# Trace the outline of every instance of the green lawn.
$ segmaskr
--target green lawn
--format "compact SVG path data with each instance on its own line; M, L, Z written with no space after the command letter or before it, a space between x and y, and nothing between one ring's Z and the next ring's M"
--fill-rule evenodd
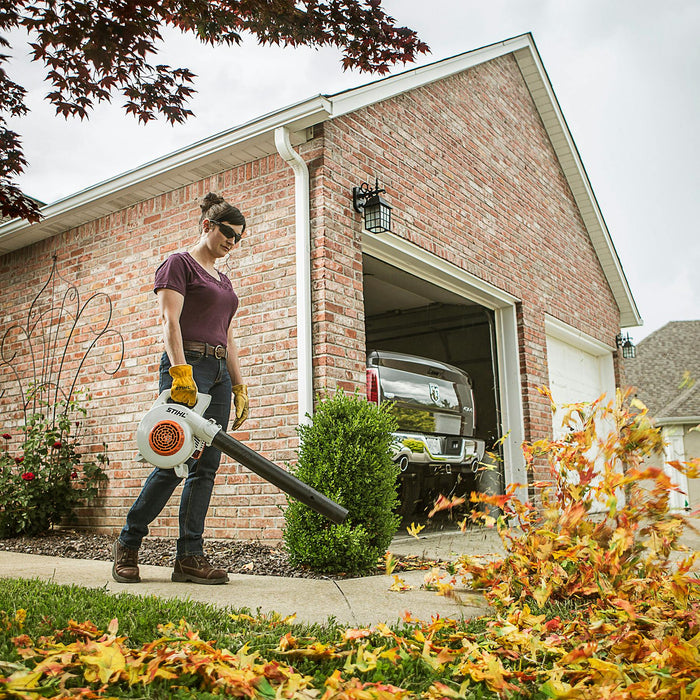
M31 580L0 579L0 627L4 628L0 640L0 678L35 668L43 657L22 658L22 647L50 649L53 641L75 653L65 668L75 675L66 682L66 687L83 688L87 685L80 672L91 667L81 662L74 643L76 639L88 639L78 633L65 631L73 621L80 623L90 621L100 631L92 635L98 639L115 617L118 621L117 637L127 637L123 645L137 651L164 637L183 650L188 642L176 629L184 619L190 630L196 630L201 640L215 640L215 649L227 649L258 668L272 661L305 678L302 688L296 688L297 696L309 698L322 694L340 673L342 683L357 678L373 698L389 692L384 686L393 686L390 695L426 695L436 681L447 683L457 694L464 679L446 678L443 664L435 662L436 654L426 650L424 622L406 623L399 626L359 631L356 638L332 620L323 625L302 625L271 615L264 615L248 610L223 609L199 603L122 594L115 596L98 589L59 585ZM138 682L131 685L123 677L110 682L104 697L191 697L194 689L199 699L216 690L216 684L188 669L173 679L156 678L153 682ZM41 680L37 694L27 687L8 697L53 697L59 692L61 681L58 673L53 679L48 675ZM274 672L269 683L261 682L256 689L258 695L274 697L277 682ZM465 696L471 698L498 698L479 683ZM459 632L478 635L485 625L482 620L459 626ZM456 629L444 629L433 635L434 643L443 637L446 645ZM203 650L193 648L184 653L202 656ZM169 623L173 624L165 634L162 627ZM89 685L94 691L101 685L97 682ZM24 621L17 610L27 611Z

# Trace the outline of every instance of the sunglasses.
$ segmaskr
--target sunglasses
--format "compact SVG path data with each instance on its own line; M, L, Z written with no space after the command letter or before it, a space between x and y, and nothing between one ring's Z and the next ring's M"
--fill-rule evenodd
M242 237L242 233L237 232L227 224L221 221L214 220L210 220L210 223L218 225L221 232L227 239L233 238L236 245L240 241Z

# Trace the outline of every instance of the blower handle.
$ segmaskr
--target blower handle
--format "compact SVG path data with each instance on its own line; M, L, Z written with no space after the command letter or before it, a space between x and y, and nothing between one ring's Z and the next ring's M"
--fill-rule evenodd
M212 446L236 460L243 465L297 500L337 524L342 524L347 519L348 510L338 504L234 438L221 430L213 437Z

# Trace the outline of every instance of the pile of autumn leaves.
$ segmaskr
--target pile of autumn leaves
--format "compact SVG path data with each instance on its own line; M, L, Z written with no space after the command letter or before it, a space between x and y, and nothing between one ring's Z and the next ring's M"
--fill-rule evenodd
M362 700L421 697L426 699L491 697L613 699L700 698L700 581L694 571L694 554L686 557L679 543L685 518L668 510L669 495L675 487L663 469L645 466L645 460L663 449L659 432L650 424L643 406L627 407L619 394L614 402L568 406L565 438L535 442L524 448L529 466L549 464L552 479L539 485L542 499L537 508L514 497L514 490L504 496L473 495L475 501L497 506L503 514L494 522L508 550L503 561L479 561L463 556L440 576L434 570L429 577L442 581L440 593L459 597L461 587L480 588L495 612L471 625L439 617L427 623L407 617L400 631L381 624L369 629L350 629L334 642L283 634L268 661L244 646L235 653L204 640L184 623L161 627L162 637L140 648L130 648L115 622L104 632L87 623L74 625L57 636L36 641L20 633L13 641L25 663L0 681L0 696L34 699L41 697L107 697L113 684L146 685L159 679L171 682L174 690L184 676L200 691L245 697ZM381 667L420 663L433 675L429 687L420 690L376 680ZM294 669L299 658L337 663L322 687ZM671 464L691 477L697 476L698 462ZM6 630L21 625L22 610L5 619Z
M526 697L644 700L659 698L700 698L700 582L695 561L697 553L685 551L679 540L687 523L684 515L669 512L669 496L677 487L664 469L645 465L664 452L660 432L650 424L645 406L633 400L629 409L620 393L613 402L569 406L563 421L565 436L558 440L541 440L523 448L528 465L544 459L550 466L551 482L541 484L543 497L538 509L510 495L474 499L504 508L496 525L508 551L504 561L482 563L462 556L457 572L483 591L496 612L486 636L469 656L469 665L482 670L491 667L493 675L483 681L501 695L519 691ZM700 476L700 461L668 463L669 471L677 470L692 478ZM463 667L465 675L475 679L480 676Z

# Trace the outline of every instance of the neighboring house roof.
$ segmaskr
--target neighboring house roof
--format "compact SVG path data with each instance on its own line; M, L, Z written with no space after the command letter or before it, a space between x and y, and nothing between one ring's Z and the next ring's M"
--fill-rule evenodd
M700 320L670 322L638 343L635 359L625 359L625 374L628 385L634 387L638 398L646 405L658 424L700 422Z
M93 186L42 208L45 219L33 225L17 220L0 225L0 254L15 250L131 205L242 164L275 153L275 130L283 126L289 131L292 144L297 145L307 140L306 130L314 125L343 115L512 53L517 62L566 177L620 312L621 327L641 326L641 318L590 183L531 34L523 35L332 95L319 95L233 128Z

